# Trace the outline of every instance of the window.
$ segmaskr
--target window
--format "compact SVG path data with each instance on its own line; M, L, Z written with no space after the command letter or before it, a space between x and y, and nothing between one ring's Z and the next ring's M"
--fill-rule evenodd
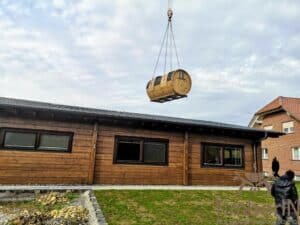
M2 141L1 140L2 145L0 147L5 149L22 150L47 151L57 151L70 152L71 150L73 133L60 132L46 131L33 130L5 128L1 130L0 136Z
M208 144L204 143L202 149L202 165L205 166L229 167L242 167L243 165L243 147L239 146L226 145L218 144Z
M292 160L300 160L300 148L299 147L296 147L292 148Z
M271 125L267 126L264 126L264 130L273 130L273 126Z
M143 138L118 137L116 138L115 161L115 163L121 163L144 164L154 164L163 165L167 164L167 155L168 141L164 140L149 139Z
M300 176L299 175L295 175L295 181L300 181Z
M242 152L240 148L232 147L224 147L224 165L227 166L241 166L242 164Z
M262 159L268 159L269 158L268 153L268 149L264 148L262 150Z
M263 173L264 177L268 177L269 175L270 174L266 171L263 171Z
M167 77L167 81L171 81L173 77L173 72L169 72Z
M4 133L4 141L3 146L9 148L14 148L12 147L21 148L34 148L36 141L36 135L35 133L23 132L9 131Z
M294 122L292 121L288 122L286 122L282 124L282 131L287 134L294 133Z
M179 79L184 80L185 80L185 75L183 71L180 71L179 74Z
M153 142L144 142L144 146L143 144L144 150L144 162L147 163L162 163L162 164L166 162L166 145L165 143Z
M47 134L41 134L40 136L40 140L39 144L38 149L51 150L56 151L60 150L63 151L67 151L69 147L69 143L70 139L69 135L65 135Z
M222 148L219 146L205 146L204 149L204 155L203 153L204 160L204 164L207 165L222 165Z
M161 82L162 76L157 76L159 77L156 77L154 84L154 86L159 85Z
M129 162L132 161L140 161L140 143L139 141L123 140L119 140L118 142L118 146L117 150L118 152L117 157L117 161Z
M150 80L147 84L146 89L148 89L150 85L151 81Z

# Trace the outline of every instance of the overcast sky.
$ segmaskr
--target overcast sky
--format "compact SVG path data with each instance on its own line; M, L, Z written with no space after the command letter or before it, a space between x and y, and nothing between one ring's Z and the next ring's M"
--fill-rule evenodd
M150 103L145 91L145 85L152 76L153 69L167 21L166 14L168 0L84 0L80 1L70 0L23 0L0 0L0 96L19 98L90 107L191 118L247 125L254 112L279 95L286 96L300 97L300 0L174 0L174 30L182 67L191 73L193 83L192 90L188 98L164 104Z

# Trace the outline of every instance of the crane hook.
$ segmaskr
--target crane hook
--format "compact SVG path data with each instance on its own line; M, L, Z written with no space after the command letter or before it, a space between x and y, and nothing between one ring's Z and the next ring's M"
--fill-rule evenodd
M173 15L173 10L170 8L169 7L167 14L170 22L171 22Z

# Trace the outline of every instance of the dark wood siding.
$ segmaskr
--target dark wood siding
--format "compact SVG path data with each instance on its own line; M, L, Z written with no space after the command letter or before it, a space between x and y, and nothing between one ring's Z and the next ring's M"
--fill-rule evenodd
M83 184L88 182L88 177L91 153L92 145L92 140L93 126L91 125L58 122L33 119L21 119L13 117L0 117L0 128L5 127L31 129L35 129L53 131L74 132L72 151L72 153L39 152L6 150L0 149L0 184L40 184L59 183L72 184L79 183Z
M235 178L237 174L242 174L253 171L253 157L252 140L232 138L191 133L186 134L183 132L159 131L147 129L124 127L97 125L91 124L49 121L36 119L23 119L16 117L8 117L0 116L0 127L20 128L68 132L74 132L72 151L71 153L64 153L23 151L5 150L0 148L0 184L85 184L89 183L102 184L159 184L180 185L184 184L197 185L232 185L240 183ZM166 139L168 141L168 165L140 165L114 164L113 161L115 142L115 136L123 136ZM218 168L201 168L201 142L228 144L244 146L245 156L245 167L240 169ZM258 164L261 169L261 152L259 149L258 158L259 156Z
M121 128L106 126L99 126L99 137L97 147L95 175L95 179L94 182L98 184L182 184L182 168L183 138L183 133L166 132L162 132L147 130L128 128ZM115 136L128 136L135 137L158 138L169 140L169 150L168 165L157 166L153 165L139 165L113 164L113 158L114 144Z
M237 185L241 182L235 178L239 175L243 176L245 172L254 172L253 163L253 152L252 141L244 139L239 139L224 137L209 136L203 135L191 134L189 140L189 184L194 185ZM209 168L201 166L201 154L200 154L202 146L201 145L202 142L218 144L240 145L244 147L244 168L221 168L213 167Z

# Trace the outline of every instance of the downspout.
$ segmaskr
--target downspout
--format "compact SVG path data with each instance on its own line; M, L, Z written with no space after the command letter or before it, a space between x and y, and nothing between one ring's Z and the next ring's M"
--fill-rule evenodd
M264 137L259 139L258 141L254 142L253 146L254 156L254 165L253 163L254 168L254 172L257 173L258 169L257 158L257 144L262 142L262 141L267 139L268 138L268 134L265 130L264 135Z

